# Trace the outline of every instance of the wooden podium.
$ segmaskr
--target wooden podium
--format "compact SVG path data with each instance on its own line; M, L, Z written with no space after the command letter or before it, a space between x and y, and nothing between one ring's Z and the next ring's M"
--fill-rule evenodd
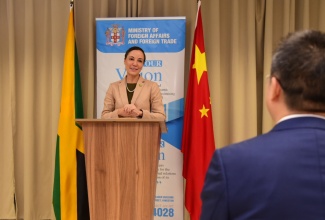
M86 167L90 216L90 220L149 220L153 219L153 212L155 199L157 175L161 133L167 131L165 122L160 120L130 119L77 119L76 122L82 125L84 136Z

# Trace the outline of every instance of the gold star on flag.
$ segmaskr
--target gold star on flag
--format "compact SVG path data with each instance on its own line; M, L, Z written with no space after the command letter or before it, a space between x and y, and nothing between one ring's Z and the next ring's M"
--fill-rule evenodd
M197 45L195 45L195 60L193 66L194 69L196 69L196 71L198 83L199 84L204 71L207 71L206 60L205 52L201 53Z
M208 116L207 112L211 109L206 109L204 105L203 105L202 109L198 110L201 112L201 118L203 118L203 116L209 117Z

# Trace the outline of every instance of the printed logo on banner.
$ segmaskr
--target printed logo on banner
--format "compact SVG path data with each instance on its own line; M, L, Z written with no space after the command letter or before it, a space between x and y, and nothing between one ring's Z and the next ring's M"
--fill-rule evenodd
M110 45L111 46L116 45L121 46L119 45L124 45L125 35L125 31L123 27L119 27L119 25L117 24L113 24L112 27L108 28L107 29L105 33L106 37L106 45Z
M162 19L152 20L149 18L137 18L133 19L117 20L113 19L101 19L96 21L96 26L97 50L103 53L123 53L131 46L138 45L147 53L177 53L183 51L185 47L185 19Z

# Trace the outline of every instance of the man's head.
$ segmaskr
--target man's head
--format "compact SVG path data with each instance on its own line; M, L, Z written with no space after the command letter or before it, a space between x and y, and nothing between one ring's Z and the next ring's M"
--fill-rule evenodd
M273 56L270 77L270 86L272 83L278 84L279 94L281 93L284 102L288 110L296 112L315 113L325 113L325 34L319 31L308 30L299 32L292 33L282 40L275 52Z

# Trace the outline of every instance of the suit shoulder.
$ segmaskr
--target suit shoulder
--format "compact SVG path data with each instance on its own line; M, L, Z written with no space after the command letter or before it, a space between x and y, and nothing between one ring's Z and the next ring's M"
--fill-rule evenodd
M145 79L143 79L143 81L142 79L140 83L142 83L144 85L151 87L159 87L157 82Z
M272 142L272 135L269 134L271 133L266 133L246 140L228 145L220 149L221 152L227 154L228 152L233 153L238 152L239 154L249 152L250 150L254 150L255 148L262 149L264 145L265 146Z
M124 80L120 80L110 83L110 86L115 87L115 86L119 86L123 81Z

